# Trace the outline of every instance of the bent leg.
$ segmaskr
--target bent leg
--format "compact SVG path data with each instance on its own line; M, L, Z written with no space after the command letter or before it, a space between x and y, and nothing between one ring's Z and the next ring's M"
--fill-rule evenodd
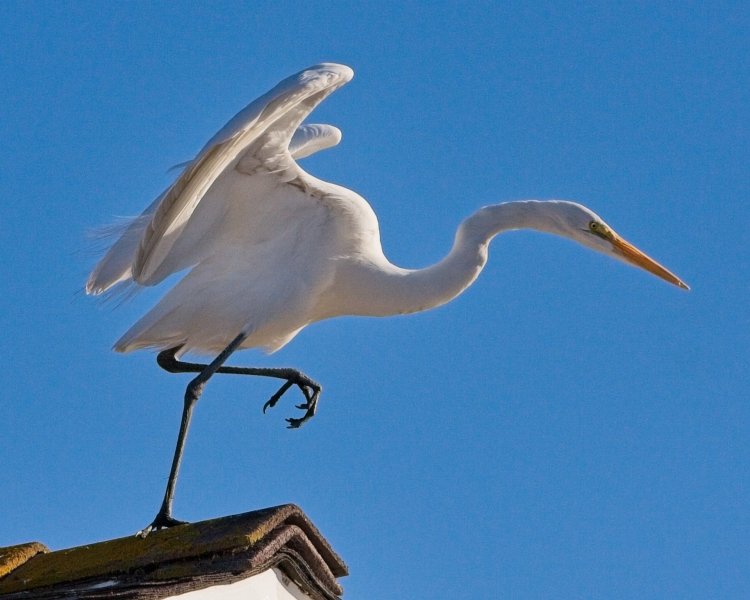
M289 424L289 428L298 428L312 417L316 411L318 399L322 390L321 386L299 370L290 368L237 367L221 365L213 372L227 374L260 376L287 380L276 393L263 405L264 414L268 408L273 408L279 400L289 388L295 385L301 390L307 402L296 407L306 411L300 419L290 418L286 419ZM202 373L209 365L181 361L176 358L176 353L180 350L180 346L160 352L157 357L157 361L160 367L171 373Z

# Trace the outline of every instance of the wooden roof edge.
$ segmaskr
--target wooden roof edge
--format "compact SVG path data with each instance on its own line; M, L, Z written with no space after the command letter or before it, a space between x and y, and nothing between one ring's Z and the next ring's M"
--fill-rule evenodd
M255 571L262 563L272 564L273 555L268 555L268 541L286 539L285 543L275 543L275 551L303 560L302 570L320 574L315 580L336 595L343 593L335 578L348 574L346 565L299 507L292 503L258 510L174 527L153 532L144 539L132 536L51 552L42 544L34 543L0 549L0 567L7 565L5 571L0 571L0 596L37 589L71 585L76 582L123 578L152 573L156 578L161 571L185 578L219 568L222 556L243 555L248 557L246 564ZM292 538L298 543L302 537L307 552L294 552ZM279 536L283 530L296 532L294 536ZM17 558L2 560L3 555Z

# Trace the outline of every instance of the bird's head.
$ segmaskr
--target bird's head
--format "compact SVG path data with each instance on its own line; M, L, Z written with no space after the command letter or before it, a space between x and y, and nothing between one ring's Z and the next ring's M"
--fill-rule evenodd
M573 202L559 201L554 203L555 209L551 215L552 219L551 230L556 229L555 233L561 234L575 240L585 246L647 271L685 290L690 290L689 286L673 273L620 236L600 217L591 210L584 206Z

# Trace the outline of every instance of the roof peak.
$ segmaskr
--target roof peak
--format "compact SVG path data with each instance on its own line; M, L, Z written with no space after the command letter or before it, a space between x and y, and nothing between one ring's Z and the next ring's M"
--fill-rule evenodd
M145 591L148 587L170 588L169 595L174 595L176 587L187 590L246 578L272 567L278 567L293 581L307 592L326 599L338 598L343 592L337 578L349 574L346 565L299 507L292 503L249 512L183 525L153 532L145 539L132 536L51 552L38 542L0 549L0 569L6 563L1 559L5 554L15 556L15 561L4 573L0 570L0 598L10 598L19 593L38 588L41 599L49 592L74 591L82 598L99 582L111 582L107 589L136 587Z

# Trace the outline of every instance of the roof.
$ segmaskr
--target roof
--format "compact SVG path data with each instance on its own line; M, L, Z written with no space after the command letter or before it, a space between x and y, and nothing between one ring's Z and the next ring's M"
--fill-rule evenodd
M242 514L173 527L169 529L153 532L144 539L133 536L52 552L37 542L0 549L0 596L1 600L58 598L65 594L84 599L109 598L156 599L214 585L232 583L274 567L279 569L306 593L318 600L336 600L344 592L336 579L348 574L348 568L298 506L288 504Z

